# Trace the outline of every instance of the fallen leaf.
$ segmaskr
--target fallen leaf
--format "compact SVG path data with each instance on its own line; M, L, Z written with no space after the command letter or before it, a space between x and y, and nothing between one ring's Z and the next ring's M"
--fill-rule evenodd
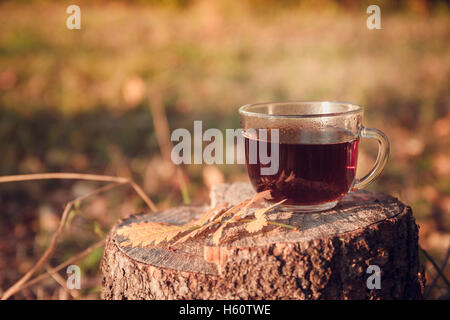
M228 204L224 203L208 210L206 213L196 220L189 222L189 225L193 226L195 225L199 226L203 226L204 224L212 221L217 218L217 216L222 210L228 206Z
M232 217L228 220L223 222L223 224L217 229L213 235L212 240L215 245L219 244L224 230L228 224L238 221L242 216L250 207L254 203L262 200L270 196L270 190L267 190L256 194L250 199L246 199L235 206L231 208L224 213L222 217L222 220L230 215Z
M213 235L212 240L215 245L219 245L221 237L222 237L223 231L226 225L227 224L222 224L215 232Z
M184 242L189 239L191 239L203 233L218 223L218 221L221 217L221 216L227 211L223 209L226 207L222 205L217 207L216 206L214 213L211 218L207 222L193 230L175 242L173 245L174 246L180 243ZM205 220L200 218L199 220Z
M248 232L253 233L261 230L264 226L268 225L268 221L266 213L275 207L286 201L286 199L285 199L281 201L271 205L271 206L264 208L262 208L255 210L254 215L255 215L255 219L247 223L245 227Z
M266 213L277 206L285 202L288 199L285 199L271 205L268 207L255 210L255 212L254 214L256 218L258 218Z
M199 218L181 226L168 223L156 222L147 222L135 223L119 228L117 232L119 235L129 238L120 244L133 247L142 246L156 245L163 242L170 242L178 236L184 234L183 236L170 245L170 248L202 234L218 226L219 226L213 235L212 240L214 244L218 245L222 238L226 226L231 223L236 222L254 205L270 196L269 190L255 194L252 198L247 199L228 209L228 204L224 203L209 210ZM283 200L268 207L256 209L254 213L255 219L245 225L246 230L251 233L256 232L260 230L269 223L266 213L286 200Z
M117 234L122 236L126 236L128 240L122 243L122 245L135 247L140 246L147 246L153 244L158 244L164 241L168 241L172 239L182 232L187 230L184 226L179 226L167 223L153 222L143 222L141 223L133 223L130 225L122 227L118 229Z
M268 221L265 215L261 215L260 217L253 220L245 225L245 229L250 233L253 233L262 230L263 227L267 225L268 225Z
M261 201L269 197L270 197L270 190L265 190L254 195L242 209L236 212L234 216L232 216L230 220L235 221L236 221L242 217L247 211L251 206L253 204Z

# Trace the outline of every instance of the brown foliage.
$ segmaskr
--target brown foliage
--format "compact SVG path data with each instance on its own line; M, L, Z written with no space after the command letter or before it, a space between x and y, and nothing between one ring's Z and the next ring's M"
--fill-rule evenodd
M227 208L229 204L222 204L209 210L199 218L184 225L176 225L167 223L155 222L150 222L132 223L131 225L123 226L116 232L119 234L128 238L123 244L127 246L143 246L156 245L165 242L168 244L173 240L179 237L171 246L177 245L202 234L214 228L217 228L213 235L212 239L214 244L218 245L221 241L224 229L231 223L246 222L245 229L251 233L262 230L262 228L270 223L266 216L267 212L285 201L284 200L267 207L262 208L257 206L264 200L270 197L270 191L264 191L254 195L252 198L245 200L234 206ZM249 221L240 219L252 208L254 209L254 218Z

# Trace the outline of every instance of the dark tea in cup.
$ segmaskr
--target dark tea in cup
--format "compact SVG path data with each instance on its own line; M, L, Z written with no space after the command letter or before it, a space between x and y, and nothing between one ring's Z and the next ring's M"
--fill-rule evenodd
M349 103L323 101L301 102L257 103L244 106L239 109L245 142L245 153L249 179L257 192L270 190L273 203L285 200L281 205L281 209L299 212L322 211L332 208L352 189L361 189L371 183L381 172L387 161L389 153L389 140L380 130L362 127L363 110L360 106ZM375 138L379 144L378 156L374 167L361 179L355 178L358 155L358 147L360 138ZM278 160L274 171L273 161L268 165L267 158Z
M251 138L245 137L246 160L249 178L257 192L271 190L271 201L278 202L286 198L284 205L318 205L339 200L348 192L352 185L355 177L358 151L358 138L345 140L344 137L350 137L350 134L337 134L334 139L328 138L326 142L314 141L311 134L306 134L310 141L304 141L294 138L292 142L278 142L277 148L273 149L278 151L278 173L271 175L261 175L261 169L266 166L259 160L259 147L267 148L268 154L272 152L272 145L269 141L256 140L256 163L250 163L249 157ZM299 134L298 138L303 135Z

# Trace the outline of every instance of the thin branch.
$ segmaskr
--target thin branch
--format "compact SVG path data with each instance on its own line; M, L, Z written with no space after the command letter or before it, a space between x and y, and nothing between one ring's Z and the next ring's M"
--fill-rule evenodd
M62 179L68 179L75 180L73 179L84 180L97 181L110 182L114 182L118 183L131 181L130 179L122 177L118 177L101 175L90 174L70 173L41 173L37 174L30 174L18 175L0 176L0 183L15 182L27 181L34 180L39 180Z
M444 281L448 289L449 287L450 289L450 283L434 260L424 249L419 246L419 249L423 252L426 257L431 263L436 270L439 275Z
M161 86L152 91L149 100L149 105L152 113L153 123L155 130L156 137L163 160L173 166L175 166L171 160L171 151L173 147L172 141L170 139L170 130L168 121L161 95L164 90L164 86ZM177 175L176 179L177 179L184 203L189 205L190 199L188 189L188 178L183 167L184 166L176 166L175 174Z
M134 182L130 180L128 183L130 183L130 184L137 194L145 201L147 205L152 211L153 212L157 212L158 210L154 203L150 200L150 199L141 188L141 187Z
M142 188L129 178L101 175L90 174L68 173L42 173L40 174L30 174L20 175L0 176L0 183L17 182L25 181L42 180L61 179L80 180L84 180L102 182L114 182L120 184L124 184L129 183L135 191L144 201L147 205L153 212L157 212L157 207L155 205L148 197L142 189Z
M79 202L87 198L98 194L112 189L122 185L127 184L127 182L124 182L120 183L111 183L109 184L94 190L84 195L82 195L71 201L75 202L73 203Z
M35 277L22 285L17 291L18 292L24 289L34 285L50 277L50 272L56 273L68 266L75 263L82 259L88 255L94 250L101 247L105 244L105 238L92 245L81 252L55 267L48 270L47 272Z
M66 206L62 215L60 222L56 231L53 235L50 244L44 253L38 261L27 273L8 289L6 291L3 295L1 299L4 300L8 299L15 291L19 288L36 272L41 269L43 265L51 255L56 245L58 239L64 228L68 215L71 210L73 205L74 205L75 201L71 200Z
M427 289L424 295L424 298L427 298L429 295L433 287L435 287L436 283L440 276L438 272L436 275L430 284L430 285L427 286ZM446 267L448 260L450 256L450 248L448 248L446 255L441 265L440 270L442 270Z
M64 279L57 273L52 271L51 269L52 268L47 265L46 264L45 268L47 272L63 289L66 293L70 295L73 299L79 298L79 293L75 290L69 290L66 283L65 279Z
M153 90L150 95L149 100L150 109L152 113L153 123L155 130L156 137L160 150L163 159L167 162L171 162L171 151L173 146L170 137L170 131L167 117L165 112L161 94L162 89L158 87L158 90Z
M29 280L31 276L41 269L44 264L49 258L53 252L59 237L63 230L67 220L67 218L72 208L76 203L89 197L126 183L133 183L127 179L104 176L99 176L102 178L109 179L104 181L111 181L116 182L102 187L68 202L66 205L57 229L53 235L50 244L44 253L35 265L21 278L15 283L2 295L1 299L5 300L12 296L16 292ZM8 181L0 180L0 182L22 181L18 177L31 180L31 176L43 179L52 179L60 177L60 174L44 174L42 175L38 174L35 175L10 176ZM80 178L80 174L62 174L65 178L70 177L75 177ZM92 174L88 179L92 178Z

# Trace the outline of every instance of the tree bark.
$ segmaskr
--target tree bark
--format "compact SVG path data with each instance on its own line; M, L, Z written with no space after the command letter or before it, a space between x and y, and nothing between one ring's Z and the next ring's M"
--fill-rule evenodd
M103 275L102 299L421 299L423 293L424 277L418 261L418 229L410 208L394 198L383 194L361 191L349 193L334 209L319 213L294 214L279 212L271 214L271 218L279 222L299 227L298 231L271 225L256 233L250 234L242 230L225 230L225 236L232 235L224 244L217 246L212 244L211 233L170 248L163 244L145 248L121 246L126 239L116 234L117 227L140 221L161 221L178 224L184 224L204 213L208 206L184 206L157 213L138 214L117 223L108 236L101 267ZM216 185L211 192L212 206L225 202L235 204L254 194L251 185L244 183ZM369 284L376 284L374 272L367 268L373 264L381 269L379 290Z

